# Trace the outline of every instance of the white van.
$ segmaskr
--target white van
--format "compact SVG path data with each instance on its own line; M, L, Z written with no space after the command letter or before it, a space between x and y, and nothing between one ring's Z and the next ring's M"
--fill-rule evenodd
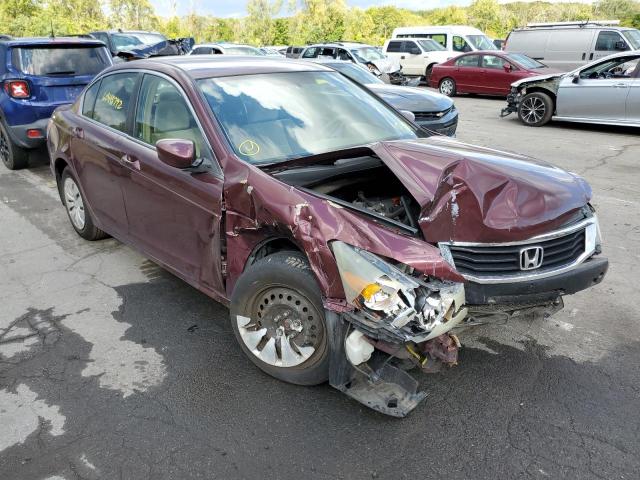
M392 39L385 42L383 51L388 58L398 61L401 65L403 74L409 76L424 76L427 81L430 75L432 67L436 64L444 62L457 54L446 49L441 44L430 38L406 38L404 39Z
M490 39L481 31L475 28L466 26L452 26L430 26L400 27L393 30L392 39L401 38L429 38L434 40L440 44L447 50L459 53L480 50L497 50L497 48Z
M609 21L572 22L538 23L528 24L526 28L516 29L509 34L506 40L504 49L509 52L522 53L551 67L563 71L570 71L581 66L619 51L636 50L640 49L640 31L636 29L619 27L619 20Z

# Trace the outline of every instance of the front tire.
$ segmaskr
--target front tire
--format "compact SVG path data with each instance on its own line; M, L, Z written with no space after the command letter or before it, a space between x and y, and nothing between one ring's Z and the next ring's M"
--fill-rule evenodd
M523 97L518 107L518 115L520 119L525 125L533 127L539 127L549 122L551 119L554 110L553 101L550 96L542 92L532 92Z
M28 151L16 145L11 139L5 126L1 120L0 122L0 158L5 166L10 170L18 170L27 167L28 163Z
M256 366L271 376L286 382L301 385L316 385L328 381L329 349L323 306L318 284L305 256L298 252L286 251L270 255L249 266L238 280L231 299L230 314L233 331L242 350Z
M440 93L449 97L452 97L456 95L456 83L454 79L449 77L445 77L440 81L439 85L439 89Z
M90 241L100 240L106 238L107 234L95 226L92 218L89 212L86 208L86 202L79 188L78 183L69 168L65 168L61 176L60 190L63 203L66 209L70 222L77 233L83 238Z

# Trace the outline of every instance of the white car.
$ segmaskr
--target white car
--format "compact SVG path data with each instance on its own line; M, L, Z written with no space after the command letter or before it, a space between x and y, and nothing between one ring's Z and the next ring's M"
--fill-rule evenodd
M257 48L249 45L226 43L209 43L205 44L196 44L189 53L189 55L200 55L219 54L238 55L261 56L265 56L265 54Z
M406 38L401 39L393 39L386 41L383 50L388 58L398 60L405 75L412 76L424 76L428 82L432 67L436 64L444 62L456 56L457 52L450 51L434 40L429 38Z

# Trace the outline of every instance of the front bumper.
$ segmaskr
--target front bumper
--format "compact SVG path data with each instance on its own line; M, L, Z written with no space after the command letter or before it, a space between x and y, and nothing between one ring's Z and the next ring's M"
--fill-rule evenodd
M453 137L455 137L458 123L458 111L454 108L444 116L442 118L435 120L421 120L417 119L415 123L425 129L436 133L442 135Z
M519 103L521 98L520 94L516 88L512 88L510 92L507 96L507 106L501 110L500 117L505 117L512 113L516 113L518 111Z
M14 143L23 148L30 149L39 147L45 143L46 139L46 135L49 118L43 118L32 123L20 125L8 125L8 133ZM27 136L27 130L36 129L43 133L41 138L31 138Z
M521 282L483 284L472 282L465 284L466 299L468 306L479 305L490 305L510 307L521 305L531 306L544 304L553 301L563 295L569 295L588 288L601 282L606 274L608 267L608 258L596 256L587 260L570 270L558 275Z

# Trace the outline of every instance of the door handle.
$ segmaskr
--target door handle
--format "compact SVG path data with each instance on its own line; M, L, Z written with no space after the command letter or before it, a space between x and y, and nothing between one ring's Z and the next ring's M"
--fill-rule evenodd
M592 53L591 51L589 58L589 60L592 60L594 55L593 51Z
M618 88L626 88L630 85L626 83L616 83L618 84L614 84L613 87Z
M73 127L72 126L71 131L72 136L77 138L82 139L84 138L84 130L80 127Z
M582 56L582 58L580 59L585 60L586 56L586 53L583 53Z
M404 59L405 59L405 56L403 55L399 58Z
M131 156L127 154L124 154L121 158L122 163L136 170L140 170L140 166L139 162L136 158Z

